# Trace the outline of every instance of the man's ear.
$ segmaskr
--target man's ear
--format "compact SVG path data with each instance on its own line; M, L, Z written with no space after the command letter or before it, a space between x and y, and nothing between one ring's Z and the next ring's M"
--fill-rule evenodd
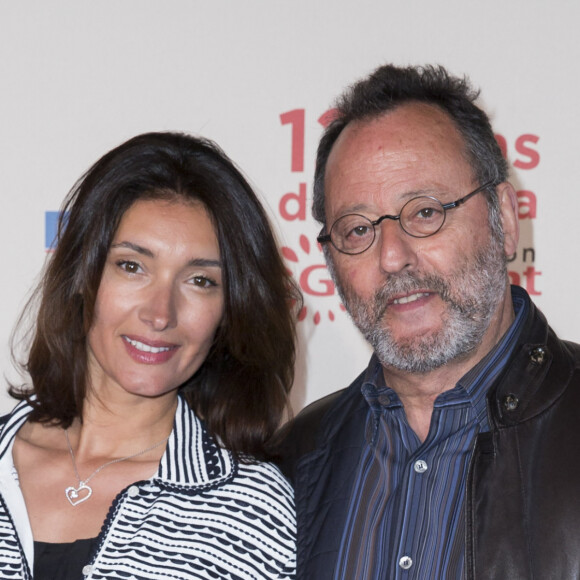
M518 207L517 195L513 186L508 182L503 182L496 186L496 191L498 199L504 235L504 249L506 256L513 256L516 252L519 239L519 230Z

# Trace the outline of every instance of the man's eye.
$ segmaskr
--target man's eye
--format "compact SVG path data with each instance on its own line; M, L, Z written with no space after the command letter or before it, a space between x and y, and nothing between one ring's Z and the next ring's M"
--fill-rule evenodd
M373 226L368 222L366 223L359 220L357 224L356 220L354 223L345 223L343 228L339 228L338 232L342 237L346 239L359 238L363 238L373 234ZM341 229L343 233L341 233Z
M410 214L410 220L415 222L428 221L437 221L441 219L443 215L443 211L440 206L430 205L426 205L415 208L408 208L413 210Z
M359 225L352 229L350 236L351 235L352 235L356 237L362 237L369 234L369 230L370 230L369 226L363 225Z
M433 217L435 213L435 209L431 207L424 207L426 208L421 208L417 213L417 217L420 219L429 219Z

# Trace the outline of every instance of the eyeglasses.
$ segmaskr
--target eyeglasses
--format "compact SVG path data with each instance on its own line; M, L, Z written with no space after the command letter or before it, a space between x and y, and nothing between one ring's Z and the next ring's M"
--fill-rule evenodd
M356 214L347 214L336 220L332 226L329 234L321 234L317 237L317 241L322 244L330 242L341 253L355 255L363 253L372 246L376 237L376 228L384 219L398 220L401 227L406 234L418 238L424 238L436 234L442 227L446 218L446 212L459 206L478 193L493 185L494 181L489 181L460 199L443 205L438 199L430 196L419 196L408 201L403 207L399 215L384 215L373 221L364 215Z

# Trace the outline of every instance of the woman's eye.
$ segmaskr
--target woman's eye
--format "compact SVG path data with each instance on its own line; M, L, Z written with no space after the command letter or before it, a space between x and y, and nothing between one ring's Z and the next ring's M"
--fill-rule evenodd
M204 276L194 276L191 280L193 284L193 285L204 288L208 288L213 287L217 285L214 281Z
M118 267L122 269L124 271L130 274L136 274L140 272L140 266L137 262L129 261L120 261L118 262L117 263Z

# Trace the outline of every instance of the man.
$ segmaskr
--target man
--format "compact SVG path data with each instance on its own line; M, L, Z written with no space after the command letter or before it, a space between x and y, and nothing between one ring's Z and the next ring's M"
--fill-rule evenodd
M298 554L299 578L317 580L490 578L506 580L580 578L580 346L558 340L523 289L509 286L505 259L516 251L518 239L517 197L507 178L507 168L485 113L474 104L477 95L465 80L451 76L441 67L403 68L384 66L346 92L338 103L336 120L327 128L318 148L313 214L324 225L319 239L345 307L375 351L369 365L350 387L309 406L287 428L281 451L283 465L295 484L299 526Z

